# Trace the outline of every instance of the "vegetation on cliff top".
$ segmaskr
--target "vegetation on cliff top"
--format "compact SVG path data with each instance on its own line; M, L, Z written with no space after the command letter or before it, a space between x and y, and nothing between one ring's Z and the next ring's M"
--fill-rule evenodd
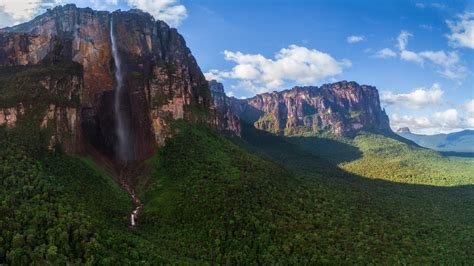
M25 106L31 105L50 104L52 103L61 106L77 106L79 103L79 95L72 91L78 87L71 86L73 78L76 77L78 82L82 79L82 67L79 63L61 61L53 64L42 64L31 66L0 67L0 108L16 107L20 102ZM54 91L47 88L49 81L54 87Z

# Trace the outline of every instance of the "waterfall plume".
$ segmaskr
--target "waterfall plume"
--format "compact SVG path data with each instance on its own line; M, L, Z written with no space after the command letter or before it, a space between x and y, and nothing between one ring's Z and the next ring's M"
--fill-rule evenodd
M121 61L120 56L117 45L114 29L113 13L110 20L110 36L112 47L112 55L114 60L115 68L115 73L116 85L114 97L114 108L116 125L117 143L116 155L119 160L126 162L130 160L129 131L126 125L125 120L125 114L123 104L124 97L127 97L123 82L123 75Z

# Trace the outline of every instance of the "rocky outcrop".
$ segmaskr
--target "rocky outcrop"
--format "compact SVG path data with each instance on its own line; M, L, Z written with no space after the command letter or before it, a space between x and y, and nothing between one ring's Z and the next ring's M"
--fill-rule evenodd
M37 65L47 61L63 60L77 62L83 66L83 86L79 93L80 102L77 118L82 133L75 144L89 143L106 153L113 154L116 146L117 136L113 129L115 125L113 103L115 85L113 56L111 50L110 28L112 23L123 68L125 89L127 96L121 106L125 109L127 125L129 125L134 159L139 160L149 157L172 133L169 126L172 120L181 119L214 123L212 98L209 90L209 86L183 38L178 32L161 21L156 21L151 15L137 10L109 12L95 11L89 8L77 8L74 4L52 9L29 22L0 30L0 67L9 67L23 65Z
M5 126L9 128L14 128L18 120L18 116L23 115L25 111L24 110L23 106L20 104L18 107L0 108L0 126Z
M38 65L7 67L0 68L0 126L5 126L10 129L21 123L27 124L36 123L39 128L51 130L50 148L58 144L62 144L65 150L69 152L78 152L80 148L77 141L81 137L79 118L80 117L79 106L80 99L79 94L83 88L82 71L82 67L75 63L60 63L54 64L45 62Z
M215 80L209 81L209 85L213 99L216 113L216 124L219 129L230 132L240 137L241 131L241 127L239 118L233 113L232 106L233 99L230 98L225 94L223 85Z
M403 133L401 134L405 133L409 133L407 134L411 133L410 129L407 127L401 127L403 128L399 128L397 131L397 133Z
M298 135L328 133L345 136L351 136L361 130L375 130L390 131L389 120L384 110L381 109L378 92L374 86L360 85L355 82L342 81L331 84L326 84L320 87L296 87L285 91L261 94L251 98L243 100L231 98L232 103L230 104L232 112L242 119L254 124L257 128L281 135Z

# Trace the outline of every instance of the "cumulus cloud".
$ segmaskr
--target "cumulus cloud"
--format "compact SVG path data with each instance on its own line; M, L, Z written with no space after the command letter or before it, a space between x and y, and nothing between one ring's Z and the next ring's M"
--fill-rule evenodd
M45 11L47 9L59 4L63 3L63 0L0 0L0 28L15 25L29 20L40 13Z
M400 115L395 113L390 116L390 123L392 128L397 129L403 127L408 127L411 129L423 129L433 127L432 122L430 119L424 116L418 117L410 115Z
M396 105L405 107L411 109L417 109L430 106L436 105L440 103L442 99L444 92L441 88L441 85L438 83L434 83L429 89L422 87L423 88L418 88L411 92L407 93L396 94L390 91L385 91L381 93L381 102L387 105Z
M448 110L437 112L430 116L422 116L404 115L392 114L390 117L390 123L392 128L397 129L403 127L408 127L411 129L434 133L455 131L460 129L473 127L474 126L469 119L464 119L461 117L456 109L448 109Z
M215 69L212 69L208 71L209 72L204 73L204 75L206 79L206 80L210 81L211 80L215 80L220 81L221 79L220 75L219 74L219 70Z
M469 114L474 116L474 99L470 99L472 100L467 101L462 107L465 112Z
M438 51L425 51L417 52L411 51L407 49L408 43L409 38L413 36L412 34L406 31L401 31L397 39L398 45L400 52L400 57L402 60L414 62L420 65L420 66L424 66L425 60L435 66L437 72L442 76L449 79L460 81L464 79L468 75L469 71L465 66L461 64L459 55L456 51L446 52L442 50Z
M176 0L127 0L129 4L134 7L138 8L151 14L157 19L162 20L175 27L179 26L187 17L187 10L185 6L181 4Z
M378 51L374 54L374 57L379 58L385 59L388 58L392 58L397 57L397 54L392 50L388 48L384 48Z
M474 12L467 12L463 14L457 16L459 20L455 21L447 21L448 26L451 30L451 34L447 35L449 40L449 44L454 47L464 47L474 49Z
M34 1L26 0L5 0L1 2L0 3L0 8L13 19L18 21L27 18L29 18L35 14L37 10L41 3L41 1L39 0L32 0Z
M0 28L11 26L30 20L35 16L44 12L47 8L51 8L57 5L78 2L73 0L0 0ZM138 8L150 13L157 19L162 20L175 27L179 26L187 16L187 11L184 5L180 4L178 0L127 0L127 4L133 8ZM104 10L114 10L118 4L118 0L85 0L81 2L82 6L88 6L95 9Z
M346 40L347 42L351 44L354 43L360 42L366 39L364 38L366 37L359 35L351 35L353 36L348 36Z
M456 109L449 109L443 112L436 112L434 115L435 120L434 123L439 125L443 128L448 128L452 127L453 128L458 127L462 127L460 124L460 119L459 121L458 113Z
M317 50L291 44L288 48L284 48L277 52L274 59L267 58L260 54L245 54L241 52L224 51L224 56L225 60L234 62L236 64L231 71L224 71L210 70L205 76L220 79L235 79L239 81L238 88L242 88L247 87L247 89L257 93L274 89L281 88L287 80L299 83L303 85L315 83L314 82L338 75L342 73L344 68L351 66L351 62L347 60L338 61L328 54Z
M400 58L406 61L410 61L420 64L418 65L423 65L424 61L422 57L418 54L414 52L406 50L402 50L400 53Z

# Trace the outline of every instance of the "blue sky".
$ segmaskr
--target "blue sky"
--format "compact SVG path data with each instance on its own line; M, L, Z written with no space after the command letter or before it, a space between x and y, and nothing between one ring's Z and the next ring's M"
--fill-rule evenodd
M27 14L12 16L15 12L21 12L21 7L12 7L16 3L29 0L0 0L0 27L26 20L48 6L69 2L82 6L111 10L138 7L178 28L183 35L206 76L216 78L224 83L227 93L236 97L249 97L261 92L288 89L295 85L317 85L340 80L353 80L361 84L374 85L379 89L383 105L390 117L393 129L408 125L414 132L427 133L449 132L467 128L474 128L474 6L471 1L359 1L247 0L236 1L198 0L79 0L33 0L39 3Z

